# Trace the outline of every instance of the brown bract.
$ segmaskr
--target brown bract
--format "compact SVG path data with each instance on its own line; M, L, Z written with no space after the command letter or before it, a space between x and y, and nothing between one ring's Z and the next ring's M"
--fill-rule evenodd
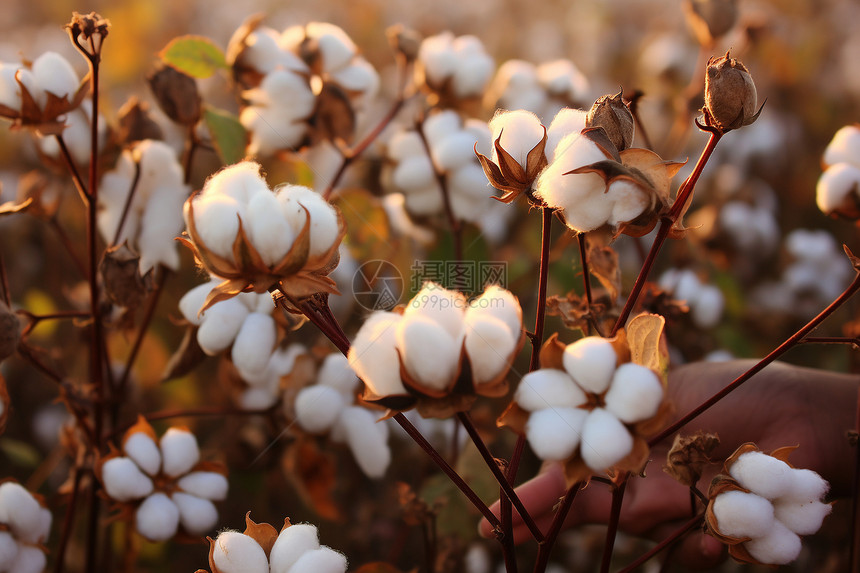
M190 249L198 262L206 271L225 280L211 290L206 299L200 313L217 302L231 298L242 292L264 293L276 284L285 294L296 299L306 298L316 293L340 294L333 280L327 276L336 268L339 261L338 249L347 229L340 212L336 207L339 230L338 236L328 250L315 256L309 255L310 241L310 214L303 205L306 216L305 223L289 250L277 264L270 266L265 263L257 250L248 238L239 215L239 228L232 247L232 261L209 250L197 232L193 210L193 203L199 192L194 194L187 200L188 210L188 225L187 236L176 238Z
M181 125L188 126L193 126L199 121L202 115L202 99L199 93L195 79L168 65L162 65L149 75L147 80L158 105L171 120Z
M710 58L707 65L705 80L705 105L703 111L706 126L715 128L723 133L751 124L758 119L764 104L756 112L757 96L756 87L748 70L740 60L730 57L730 51L723 56Z
M585 124L587 128L596 127L601 127L618 151L626 150L632 145L634 133L634 121L632 113L622 99L622 90L614 95L607 94L597 99L587 114Z
M242 534L251 538L261 546L268 560L270 557L271 550L279 534L278 530L268 523L256 523L250 517L250 510L245 517L246 527ZM209 552L208 559L210 568L212 573L222 573L222 570L217 567L214 561L214 556L215 540L207 536L209 544ZM281 531L292 525L289 518L285 518ZM207 573L203 570L198 570L197 573Z
M486 176L492 186L503 192L503 196L492 198L507 204L511 203L525 192L533 204L538 202L529 192L535 180L548 163L545 153L547 138L546 128L542 126L544 131L541 141L532 148L527 155L525 168L506 151L500 144L502 132L495 141L494 145L498 159L496 163L477 151L477 143L474 148Z
M163 133L161 127L152 119L147 102L142 102L135 96L131 96L119 110L117 124L118 122L117 138L120 144L129 145L142 140L163 140Z
M711 463L710 455L719 444L719 437L715 434L705 433L700 431L691 436L676 435L673 445L667 455L667 462L662 470L684 485L690 487L697 484L706 466Z
M0 103L0 116L12 121L13 128L29 128L44 136L61 134L65 127L65 115L80 106L90 88L89 74L83 78L74 94L60 97L50 92L45 92L46 100L44 107L40 107L31 93L21 81L20 71L15 73L15 79L21 91L22 102L20 109L13 109Z

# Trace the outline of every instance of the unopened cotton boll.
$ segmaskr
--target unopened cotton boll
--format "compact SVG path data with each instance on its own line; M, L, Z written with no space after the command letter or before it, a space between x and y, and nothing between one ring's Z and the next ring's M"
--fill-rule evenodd
M816 533L820 528L825 517L831 513L832 505L815 500L809 500L804 502L791 500L784 500L780 499L774 503L775 517L789 529L799 535L808 535Z
M841 163L849 163L854 165L860 167L860 128L856 125L848 125L841 128L837 131L825 150L823 156L822 160L825 165L830 166Z
M261 376L266 370L272 353L277 342L277 326L273 317L269 314L251 312L245 319L233 343L231 354L232 361L242 376L255 377Z
M631 452L633 447L633 438L626 428L615 415L602 408L597 408L589 413L582 428L582 434L580 452L583 459L590 468L597 470L604 470L616 464Z
M323 433L328 431L338 419L346 405L343 395L332 387L319 384L302 389L296 397L295 406L296 419L302 428L311 433Z
M128 457L116 457L105 462L102 467L102 478L107 494L115 500L123 502L142 498L150 494L154 488L152 480Z
M510 358L516 347L517 339L502 320L488 315L469 319L466 324L465 347L470 363L473 379L476 384L482 384L495 379L505 370Z
M593 336L583 338L567 346L564 351L563 358L563 364L565 369L570 375L585 391L600 394L608 388L615 370L617 361L617 354L609 341L600 337Z
M651 370L643 366L633 363L625 363L618 367L613 376L611 384L605 396L606 409L624 423L633 423L648 419L656 414L663 399L663 387L657 375Z
M212 554L213 563L221 573L269 573L269 562L263 548L252 538L235 531L227 531L222 533L215 539Z
M391 461L391 453L386 440L385 431L380 432L377 427L384 428L384 422L377 422L373 413L365 408L357 406L345 408L337 422L339 433L343 435L351 450L357 464L368 477L375 478L381 478L384 474Z
M376 312L371 314L359 330L348 352L349 363L358 377L362 379L373 394L381 396L408 394L400 378L399 367L400 358L396 349L396 331L402 316L388 312Z
M309 524L293 524L281 531L271 549L269 560L271 573L291 573L291 569L303 554L320 548L317 528Z
M792 482L792 468L786 463L778 459L758 451L753 451L740 455L729 469L730 475L737 480L740 485L763 497L773 500L785 494L790 490Z
M347 560L344 555L327 547L324 546L315 550L309 551L302 555L290 569L288 573L344 573L347 568Z
M147 497L136 511L135 520L136 529L143 536L152 541L165 541L175 535L179 525L179 510L174 502L164 493L158 492Z
M192 535L201 535L214 528L218 521L218 513L213 503L209 500L185 493L179 492L175 492L170 496L178 509L180 522L185 531Z
M525 375L520 382L514 395L514 399L520 407L528 411L533 412L551 407L560 408L573 408L585 404L587 397L580 387L576 385L566 371L551 369L539 369Z
M170 477L177 477L188 472L199 460L200 454L196 438L190 431L172 427L160 438L160 447L162 452L163 466L163 472Z
M494 143L501 136L500 146L509 154L525 169L528 154L543 138L545 131L539 119L534 113L524 110L497 112L489 124ZM498 161L497 154L494 149L492 160Z
M211 471L197 471L186 474L177 481L177 486L183 491L205 499L214 500L222 500L226 498L229 486L227 478L220 473Z
M10 564L9 573L41 573L45 570L47 562L45 554L42 550L37 547L24 545L19 547L15 560Z
M778 520L775 520L773 526L766 536L753 539L745 543L746 548L751 556L763 563L777 565L787 564L795 560L799 555L801 548L801 541L798 535L791 531Z
M467 304L465 296L460 292L446 289L435 283L428 282L423 285L421 289L410 301L404 310L403 317L408 318L419 316L430 319L446 331L449 336L456 340L462 336L464 315Z
M150 475L154 475L158 473L161 465L161 454L157 444L150 436L143 432L135 432L126 438L122 445L123 452L138 466Z
M714 513L720 533L727 536L742 538L748 537L752 538L766 536L774 524L774 506L767 500L757 495L737 490L723 492L715 498L713 506Z
M206 310L197 333L198 343L203 351L210 356L215 355L229 347L235 339L249 313L246 307L236 298L232 298L216 303Z
M430 389L441 391L446 389L453 381L459 362L461 347L458 340L453 339L443 327L429 318L419 315L408 316L404 315L397 327L396 334L397 347L400 351L401 358L407 372L416 382Z
M569 458L580 444L582 430L589 412L576 408L552 407L535 411L530 415L525 427L525 434L532 449L539 458L546 461L560 461Z

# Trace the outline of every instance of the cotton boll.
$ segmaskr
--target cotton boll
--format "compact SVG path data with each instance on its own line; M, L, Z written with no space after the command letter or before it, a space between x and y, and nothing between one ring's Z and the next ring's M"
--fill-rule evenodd
M377 426L383 427L384 422L377 422L373 413L365 408L357 406L345 408L337 422L340 431L349 445L357 464L368 477L375 478L381 478L384 474L391 461L391 452L381 432L376 429Z
M357 58L348 66L343 68L332 74L332 78L342 87L347 90L359 92L366 98L374 97L379 88L379 75L370 63L363 58Z
M741 538L749 537L753 538L765 536L769 533L774 524L774 506L767 500L757 495L737 490L732 490L718 495L714 501L713 509L719 531L723 535Z
M606 195L607 199L612 202L612 208L611 215L607 222L612 225L617 225L623 222L628 222L633 220L644 212L650 205L650 196L637 185L625 180L620 180L612 183Z
M569 136L577 137L585 127L587 111L569 108L563 108L555 116L547 130L547 140L545 151L547 158L550 163L554 162L561 152L568 148L574 139L569 140L564 146L560 145L562 141Z
M489 314L503 321L518 340L522 329L522 310L518 300L511 292L496 285L488 285L482 294L471 302L466 312L467 321L473 315Z
M279 35L274 29L263 26L259 26L244 38L245 47L241 54L241 64L250 67L262 74L270 73L280 64L282 51L278 43ZM241 40L240 35L248 31L244 28L239 28L230 40L229 44L233 45Z
M408 190L403 190L405 194L404 200L404 204L408 212L415 216L431 216L443 212L444 206L444 200L437 188L431 187L433 186L410 191Z
M183 223L179 215L181 213L183 200L187 194L184 189L160 187L153 191L140 220L140 228L136 242L136 247L140 254L139 268L142 275L160 264L172 270L178 270L180 261L175 238L182 231Z
M452 47L454 37L452 33L447 31L438 35L428 37L423 40L419 49L418 60L423 67L424 74L428 81L435 85L440 85L453 74L458 62L458 58Z
M20 546L15 559L10 565L8 569L9 573L42 573L46 567L46 557L43 551L37 547L24 545Z
M435 147L441 143L445 138L459 131L462 127L462 121L458 113L452 110L445 110L431 115L425 120L423 127L423 131L426 138L430 144L431 148Z
M347 400L351 402L359 381L349 364L347 357L340 353L336 352L328 355L325 359L318 373L317 380L317 384L328 386L333 388L340 392Z
M253 312L248 314L235 338L231 351L231 358L238 371L244 378L246 374L250 377L261 376L266 370L270 358L277 341L277 328L274 318L268 314Z
M525 429L525 434L532 449L539 458L546 461L560 461L569 458L575 451L581 440L582 429L588 415L587 411L577 408L551 407L534 411L529 417Z
M721 290L713 285L703 285L700 290L698 296L695 306L692 310L692 317L695 324L701 328L711 328L716 326L722 316L725 301Z
M296 419L302 428L311 433L323 433L329 430L341 414L346 405L343 395L331 387L319 384L302 389L296 397L295 406Z
M729 469L730 475L734 478L745 488L763 497L773 500L785 494L790 490L792 483L792 468L783 461L763 453L754 451L739 456Z
M503 321L491 315L474 317L466 323L465 347L470 363L474 384L482 384L497 378L506 368L513 352L516 348L517 340Z
M633 439L631 435L618 418L608 411L601 408L596 408L588 415L582 428L582 443L580 449L582 458L589 467L596 470L604 470L619 462L633 450Z
M201 195L206 198L213 196L227 196L232 198L242 205L246 205L254 194L268 190L266 182L261 175L261 166L257 163L249 161L243 161L224 168L208 178L203 187Z
M663 399L663 387L657 375L651 370L643 366L633 363L625 363L618 367L613 376L610 387L605 396L606 409L624 423L633 423L650 418L656 414Z
M396 349L396 336L397 326L401 320L401 316L391 312L375 312L369 316L356 335L347 356L351 367L374 394L381 396L408 394L399 375L399 358Z
M122 448L125 454L139 467L149 475L154 475L158 473L161 465L161 455L157 444L150 436L143 432L134 432L123 441Z
M229 485L227 478L220 473L211 471L195 471L182 476L177 482L178 487L183 491L205 499L213 500L217 501L225 499L228 491Z
M491 206L490 197L495 196L495 192L489 185L481 167L476 164L469 164L461 167L449 174L448 181L452 210L457 217L466 221L479 222L487 213Z
M465 165L474 164L474 148L476 141L473 135L466 131L460 130L441 139L438 143L432 150L433 158L437 166L444 172L451 172Z
M265 552L261 546L252 538L235 531L227 531L218 535L214 542L212 553L213 563L221 573L269 573L269 563Z
M493 561L488 549L484 545L477 543L472 543L466 552L463 559L463 565L465 573L491 573Z
M202 350L211 356L217 354L231 345L236 337L249 313L246 307L238 300L232 298L217 303L210 307L206 312L197 333L197 340Z
M40 524L33 537L34 542L39 543L44 543L49 536L53 517L49 509L43 507L40 510Z
M476 118L467 118L463 123L462 129L471 134L478 152L488 156L492 153L493 145L491 140L492 134L486 122Z
M308 551L300 557L289 571L289 573L344 573L347 568L347 560L344 555L324 546L319 549Z
M567 346L564 351L563 358L563 364L565 369L584 390L597 394L604 392L608 387L616 368L617 354L609 341L597 336L583 338Z
M19 546L12 534L7 531L0 531L0 571L5 572L3 573L10 571L10 566L15 560L19 551Z
M860 182L860 167L846 163L838 163L828 168L820 177L816 186L816 204L821 211L828 214L839 208L847 198L850 193L856 193Z
M397 189L408 192L434 184L435 180L435 174L433 166L430 160L422 150L422 154L418 154L406 158L399 162L392 172L392 182Z
M775 520L772 528L767 535L746 542L745 547L752 557L763 563L777 565L787 564L795 560L799 555L801 548L801 541L799 537L779 521Z
M498 111L489 124L494 143L501 135L500 145L508 153L525 169L528 152L541 141L544 135L544 129L539 119L535 114L525 110L517 110L515 111ZM494 148L493 161L498 161L497 155Z
M791 500L800 502L814 500L820 500L826 495L829 490L829 483L814 471L807 469L792 469L790 476L791 481L791 485L789 489L779 501Z
M202 307L209 292L217 285L219 281L209 281L209 282L201 284L193 288L183 295L178 303L179 309L185 319L194 325L200 325L202 317L198 316L198 312Z
M153 481L141 471L139 467L130 458L122 457L116 457L105 462L102 467L102 478L107 494L115 500L123 502L142 498L150 494L153 490Z
M576 385L566 371L551 369L539 369L525 375L520 382L514 395L514 399L521 408L533 412L550 407L561 408L574 408L583 404L587 401L587 397L580 387Z
M440 391L445 390L453 383L459 363L461 348L459 341L452 338L440 324L425 316L417 315L408 316L404 315L396 331L397 346L406 370L415 382L430 389Z
M421 289L408 303L403 314L404 318L419 316L427 318L438 324L453 340L459 340L463 333L464 316L467 305L465 296L460 292L446 289L435 283L428 282L423 285Z
M246 153L251 156L270 156L284 149L293 149L300 145L304 139L308 129L308 124L301 118L295 116L292 109L285 109L278 107L247 106L239 113L239 121L246 131L250 132L251 137Z
M540 82L550 94L572 100L582 98L590 89L588 79L569 59L559 59L543 63L537 67L537 74Z
M38 501L26 489L16 482L7 482L0 485L0 523L8 524L15 535L20 538L25 538L30 533L40 531L41 519L41 507Z
M816 533L820 528L825 517L831 513L832 509L831 505L814 500L800 501L779 499L774 503L775 517L790 530L799 535L810 535Z
M21 89L15 78L16 72L20 71L27 72L30 76L30 84L34 83L31 72L22 68L20 64L13 64L0 62L0 104L4 105L14 110L20 110L22 103Z
M214 505L211 501L196 496L180 492L174 492L170 497L178 509L180 522L184 530L191 535L199 536L214 528L218 522L218 512Z
M66 97L71 100L79 86L79 79L73 67L63 56L55 52L45 52L34 61L31 70L40 88L61 98Z
M142 535L153 542L164 541L174 536L178 528L180 516L178 507L168 496L158 491L146 498L136 511L135 520L136 529Z
M404 161L414 156L426 156L424 145L419 134L415 131L399 131L392 136L387 145L387 153L388 157L398 162Z
M160 443L163 461L163 472L170 477L177 477L188 472L199 460L200 454L196 438L190 431L172 427L161 437Z
M850 163L860 167L860 129L855 125L848 125L841 128L837 131L825 150L823 156L822 160L825 165L830 166L841 163Z
M330 71L339 69L347 65L357 52L357 47L348 35L339 27L333 24L325 22L309 22L305 28L307 37L316 39L322 56L324 70Z
M293 524L281 531L271 549L269 560L271 573L294 573L291 569L304 553L315 550L320 548L317 529L314 525L307 524Z
M317 193L306 187L295 185L288 185L278 189L279 199L281 201L286 218L297 235L304 225L307 218L305 211L310 215L310 244L309 253L311 257L323 254L332 247L339 233L338 215L335 209Z
M238 203L234 198L224 195L213 195L213 196L193 199L194 219L196 230L201 240L209 250L222 257L232 261L232 246L238 233L240 219L247 222L247 216L244 206ZM187 207L186 209L186 224L187 222Z
M275 195L267 190L254 195L248 203L248 219L246 231L251 242L258 251L265 264L273 267L281 260L291 247L295 236L292 229L282 215L280 206Z

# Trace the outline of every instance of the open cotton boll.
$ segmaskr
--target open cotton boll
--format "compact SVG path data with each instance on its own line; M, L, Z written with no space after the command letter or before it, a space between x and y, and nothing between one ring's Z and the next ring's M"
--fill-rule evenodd
M380 80L377 72L369 62L363 58L356 58L350 64L331 74L333 80L343 88L351 91L360 92L364 98L371 98L375 96L379 89Z
M439 191L430 186L416 190L411 190L403 189L405 199L404 204L409 213L416 216L428 216L443 212L444 206L444 201Z
M602 408L597 408L589 413L582 428L581 444L580 451L582 458L589 467L596 470L604 470L619 462L633 450L633 439L630 433L615 415Z
M217 501L225 499L228 491L229 485L227 478L223 475L217 472L209 471L194 471L180 478L177 482L177 486L183 491L205 499L213 500Z
M663 399L663 387L656 373L646 367L633 363L625 363L618 367L613 376L609 389L604 398L607 410L626 423L633 423L650 418L656 414Z
M179 525L179 508L165 493L157 492L146 498L136 511L135 520L136 529L142 535L151 541L165 541L175 535Z
M305 28L307 37L316 39L322 56L323 65L326 72L339 69L347 65L357 52L357 47L343 29L333 24L326 22L309 22Z
M281 202L284 214L296 234L300 233L304 225L308 215L310 215L310 244L309 253L311 257L323 254L331 248L339 233L339 227L337 213L332 206L313 190L306 187L294 185L287 185L278 188L278 198Z
M474 164L474 148L476 140L473 134L464 130L459 130L443 138L433 147L432 151L433 159L441 171L449 173L457 169L466 165Z
M447 31L440 34L428 37L423 40L419 49L418 60L423 66L425 76L430 83L439 84L452 75L458 63L458 57L453 48L454 35Z
M466 322L465 347L469 359L473 379L476 384L486 383L498 377L508 365L509 360L516 347L517 340L503 321L490 315L472 318Z
M269 560L271 573L291 573L291 569L303 554L320 548L317 528L309 524L293 524L281 531L270 551Z
M142 498L150 494L153 490L153 482L131 459L124 457L116 457L105 462L102 467L102 478L107 494L115 500L123 502Z
M295 116L292 111L277 107L262 107L254 105L243 108L239 115L240 124L252 135L246 152L250 155L273 155L281 149L292 149L301 143L308 129L308 125Z
M298 393L295 403L295 410L296 418L302 428L311 433L323 433L329 430L341 414L346 405L344 398L335 388L318 384L303 389Z
M358 331L347 355L350 365L358 377L362 379L372 393L381 396L408 394L400 378L399 367L399 358L396 348L396 335L397 327L402 317L394 313L378 311L370 315Z
M781 460L757 451L753 451L740 455L729 469L730 475L737 480L740 485L763 497L773 500L789 492L792 484L792 468Z
M560 408L574 408L583 404L587 401L587 397L580 387L576 385L565 371L552 369L539 369L525 375L520 382L514 395L514 399L521 408L532 412L551 407Z
M386 150L388 157L396 161L400 162L416 156L426 156L424 145L419 134L415 131L399 131L392 136L387 144Z
M408 316L404 315L396 330L396 343L406 370L416 382L430 389L441 391L447 389L452 382L456 374L461 352L461 346L458 340L453 339L440 324L425 316L417 315Z
M426 282L418 293L408 303L403 314L404 319L420 316L430 319L443 329L453 340L459 340L463 333L464 316L467 303L465 296L460 292L446 289L434 282Z
M62 98L67 97L71 100L79 86L79 78L73 67L64 57L57 53L49 51L42 54L33 62L31 69L37 83L41 89Z
M552 95L565 97L569 99L576 99L585 95L590 89L588 78L568 59L557 59L540 64L537 69L538 80Z
M496 285L491 285L486 287L483 293L472 301L466 311L467 322L471 316L479 316L483 314L489 314L505 322L516 340L520 338L522 327L522 310L517 297L507 290Z
M532 449L539 458L546 461L561 461L571 456L581 441L582 429L589 412L577 408L551 407L535 411L530 415L525 427L525 434Z
M841 163L850 163L860 167L860 127L853 125L848 125L839 129L835 134L833 138L825 149L822 160L825 165L830 166Z
M617 355L610 342L603 338L596 336L582 338L566 346L563 355L563 364L565 369L570 375L585 391L600 394L608 388L616 368Z
M246 374L250 377L260 376L266 371L272 353L277 342L277 328L274 318L268 314L252 312L245 319L233 343L231 351L231 358L241 376Z
M820 528L825 517L831 513L832 505L815 500L804 501L784 500L780 499L774 503L775 517L789 529L799 535L808 535L816 533Z
M218 522L218 513L213 503L209 500L185 493L179 492L175 492L170 496L178 509L180 522L185 531L192 535L202 535L216 526Z
M722 316L723 310L725 305L725 301L721 290L715 286L711 285L703 285L700 291L695 305L692 311L692 318L696 325L702 328L710 328L716 326Z
M7 482L0 485L0 523L8 524L13 532L17 537L22 538L30 532L39 530L41 521L40 511L41 507L39 503L30 492L16 482Z
M440 144L444 139L452 134L457 133L462 127L462 121L458 113L450 109L434 113L427 118L423 125L423 132L431 147L432 148Z
M0 571L6 572L10 571L10 566L15 560L19 550L19 546L17 542L13 537L9 531L0 531Z
M249 313L248 309L237 298L231 298L217 303L206 310L197 333L198 344L205 353L211 356L217 354L231 345L235 339Z
M860 167L846 163L839 163L830 167L820 176L816 185L816 204L823 213L828 214L841 207L848 195L852 193L857 193L858 185L860 185Z
M619 223L631 221L643 213L650 204L650 197L638 186L628 181L622 180L612 182L606 194L606 199L612 203L612 207L611 214L607 222L612 225L618 225Z
M383 428L384 422L377 422L373 413L363 407L353 406L345 409L338 420L339 432L343 436L350 447L356 462L367 476L373 478L381 478L384 474L391 461L391 452L382 433L376 429L377 425Z
M248 220L245 230L251 242L258 251L264 263L272 267L280 261L292 246L295 235L292 229L281 213L280 206L275 195L267 190L254 195L248 203Z
M300 557L289 571L289 573L344 573L347 568L347 560L344 555L328 547L323 546L321 548L307 552Z
M746 542L745 546L751 556L764 564L782 565L794 561L799 555L801 548L801 541L798 535L791 531L778 520L775 520L772 527L767 535Z
M212 558L214 564L220 573L269 573L269 562L263 548L252 538L235 531L228 531L220 533L213 543Z
M324 360L317 377L317 383L334 388L343 395L345 399L352 400L355 391L358 386L359 381L349 364L347 357L340 353L335 352L328 355Z
M170 477L177 477L188 472L199 460L200 454L196 438L190 431L172 427L167 430L160 440L160 447L162 452L163 466L163 472Z
M233 260L232 247L239 228L239 220L247 221L247 215L245 207L232 197L225 195L212 195L193 199L194 221L196 230L200 238L210 251L228 260ZM188 221L188 209L186 204L185 213L186 225Z
M547 158L550 163L554 162L558 155L570 145L585 127L587 112L583 110L568 108L563 108L555 116L547 130L547 141L545 151ZM569 136L574 136L563 145L565 146L560 145L562 141Z
M766 536L774 525L774 506L767 500L757 495L737 490L723 492L715 498L713 508L719 531L723 535L741 538L748 537L752 538Z
M145 472L150 475L154 475L158 473L161 465L161 454L158 445L150 436L143 432L134 432L125 439L122 445L123 452L139 467Z
M510 155L525 169L528 154L542 139L544 135L544 129L538 117L533 113L522 109L513 111L498 111L489 123L493 142L501 136L500 145ZM492 161L499 161L494 147Z
M479 223L486 216L491 206L490 197L495 195L495 191L490 187L481 167L476 162L461 167L449 173L448 179L452 210L457 217L467 221Z
M406 192L417 190L434 184L435 178L435 173L432 164L426 154L422 155L418 154L405 158L399 162L392 172L391 178L393 184L396 188Z
M829 483L814 471L807 469L798 469L794 468L790 474L791 484L789 490L778 500L781 502L787 500L802 502L813 500L820 500L826 495L829 490Z
M184 318L192 324L199 326L205 314L198 315L198 312L203 305L209 293L220 281L209 280L209 282L198 285L187 292L181 297L178 306L180 311Z
M15 560L10 565L8 569L9 573L43 573L46 567L47 562L46 557L43 551L37 547L24 545L19 547Z
M201 195L204 199L213 196L225 196L233 198L242 205L246 205L251 197L257 193L269 190L266 182L261 175L261 166L257 163L249 161L243 161L224 168L208 178L204 184Z
M30 76L30 83L33 84L32 73L27 70L23 69L21 64L13 64L0 62L0 104L4 105L14 110L20 110L22 103L21 89L15 78L17 70L26 71Z

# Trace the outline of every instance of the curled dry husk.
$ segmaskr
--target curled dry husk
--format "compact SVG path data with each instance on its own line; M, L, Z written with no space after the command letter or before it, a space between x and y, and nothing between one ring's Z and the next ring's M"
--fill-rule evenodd
M632 362L650 369L658 375L664 390L663 399L654 417L635 423L625 425L633 438L634 443L631 452L608 471L612 477L626 471L642 474L651 452L645 438L655 434L664 426L674 411L674 406L668 397L667 389L668 351L663 330L666 321L659 315L645 313L634 318L610 341L617 355L617 365ZM562 357L567 346L559 340L555 332L544 344L540 353L540 367L565 371ZM562 463L568 487L578 482L588 481L596 471L586 465L577 449L576 453ZM525 435L525 429L530 413L513 401L497 420L497 426L510 428L521 435ZM588 410L597 408L606 392L598 396L590 395L587 403L579 407Z
M529 193L533 184L541 172L548 164L545 149L548 138L546 128L542 126L544 133L542 139L529 151L527 155L525 168L501 146L501 131L494 144L497 156L497 163L477 151L477 144L475 144L475 153L491 186L503 192L502 197L492 197L503 203L510 204L525 192L532 201L533 197Z

